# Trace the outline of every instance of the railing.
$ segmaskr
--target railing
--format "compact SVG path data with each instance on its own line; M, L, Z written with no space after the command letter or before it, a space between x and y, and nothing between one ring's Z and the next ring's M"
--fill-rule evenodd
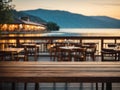
M110 43L120 44L120 36L79 36L81 37L75 36L77 37L73 36L75 37L71 36L72 37L68 36L66 36L62 37L64 36L59 37L55 36L57 37L53 36L55 37L50 36L52 37L43 36L45 37L37 36L23 36L25 37L21 36L1 36L0 39L0 43L1 47L0 45L1 48L9 46L10 44L13 45L18 46L22 43L38 43L36 44L40 45L40 49L39 50L41 53L46 52L47 52L50 45L55 44L56 44L56 41L60 42L65 41L71 41L77 43L88 43L88 42L92 43L96 43L97 47L97 51L96 54L100 54L101 50L103 47L107 47L107 44Z

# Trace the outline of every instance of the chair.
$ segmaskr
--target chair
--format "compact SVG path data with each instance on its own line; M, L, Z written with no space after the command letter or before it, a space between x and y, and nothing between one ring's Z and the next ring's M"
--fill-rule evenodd
M12 44L9 44L8 47L10 47L15 48L16 46Z
M0 61L4 61L3 51L2 53L0 50Z
M55 61L56 59L57 50L57 46L54 46L49 48L50 58L51 61Z
M117 44L112 43L107 45L109 46L107 47L113 47L113 48L117 46Z
M54 46L49 49L50 55L50 60L55 61L61 61L61 55L60 57L61 53L60 47L65 46L63 45L56 45Z
M120 51L116 52L118 53L118 61L120 61Z
M95 43L87 43L86 46L81 46L85 48L86 48L86 57L91 57L93 61L95 61L95 57L96 49L97 47Z
M75 62L76 61L86 61L86 48L76 48L78 49L74 49L73 52L74 52L72 56L73 56Z
M38 55L37 56L38 52L37 54L38 50L36 46L36 45L28 45L23 47L26 47L28 55L29 56L33 56L34 57L34 61L37 61Z
M72 61L72 55L71 54L72 50L71 49L67 49L59 48L59 51L57 55L58 55L58 61Z
M3 60L3 55L0 51L0 61Z
M82 44L80 43L74 43L73 45L76 47L82 47Z
M24 47L24 51L23 51L17 55L15 55L16 60L21 61L19 60L28 61L28 52L26 47Z
M0 60L3 61L10 61L14 58L11 52L0 51ZM1 42L0 44L0 48L1 50L5 48L5 47L9 47L6 45L10 45L8 44L4 44L4 46L3 48Z
M101 55L102 61L117 61L117 52L115 50L107 48L103 48L101 52Z
M0 51L0 59L3 61L8 61L15 60L11 52L8 52Z
M57 60L58 61L71 61L71 55L70 57L71 51L71 49L62 48L62 47L66 47L68 46L64 46L62 43L61 45L57 45L56 48L55 57Z

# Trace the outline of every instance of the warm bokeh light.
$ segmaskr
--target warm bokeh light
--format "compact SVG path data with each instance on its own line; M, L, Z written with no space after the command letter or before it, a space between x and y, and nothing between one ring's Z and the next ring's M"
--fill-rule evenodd
M42 26L38 25L40 26L36 25L24 24L4 24L1 29L1 30L6 31L32 31L30 30L37 31L41 31L46 30L46 27L41 25Z

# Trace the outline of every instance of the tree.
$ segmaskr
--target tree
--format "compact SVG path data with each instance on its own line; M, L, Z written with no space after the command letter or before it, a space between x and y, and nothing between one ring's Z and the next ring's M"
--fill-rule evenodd
M0 0L0 31L2 26L3 26L3 24L7 23L11 23L13 21L12 12L13 9L15 7L11 4L12 0Z
M54 31L58 31L60 27L55 23L53 22L48 22L47 25L47 30Z

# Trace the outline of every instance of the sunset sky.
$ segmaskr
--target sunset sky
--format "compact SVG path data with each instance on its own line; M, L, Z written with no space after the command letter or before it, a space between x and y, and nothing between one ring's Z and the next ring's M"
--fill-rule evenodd
M95 15L104 16L109 16L115 18L120 19L120 0L13 0L13 4L16 5L15 9L19 11L20 10L31 10L40 8L43 9L58 10L62 10L69 11L75 13L77 13L89 16L97 16Z

